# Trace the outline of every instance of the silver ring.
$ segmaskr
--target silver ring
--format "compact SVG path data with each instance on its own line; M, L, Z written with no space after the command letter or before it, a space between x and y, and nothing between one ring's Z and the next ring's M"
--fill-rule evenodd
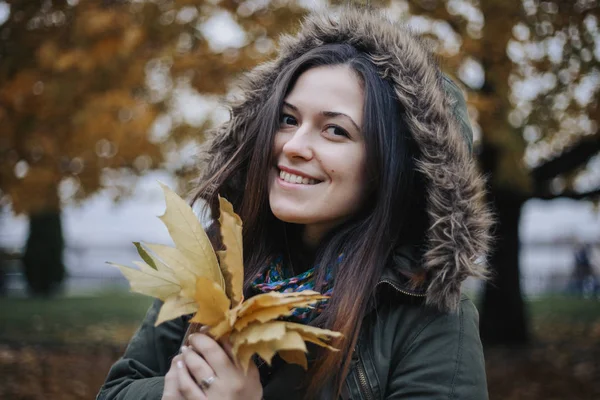
M207 390L213 384L216 379L215 376L210 376L210 377L203 379L200 381L199 385L202 390Z

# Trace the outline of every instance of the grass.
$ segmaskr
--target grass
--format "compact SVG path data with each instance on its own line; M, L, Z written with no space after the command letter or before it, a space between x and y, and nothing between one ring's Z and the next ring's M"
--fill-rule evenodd
M104 292L95 297L75 297L44 299L0 298L0 371L5 372L0 382L0 398L21 399L89 399L94 397L105 378L109 368L122 353L123 348L143 318L152 299L141 295L120 292ZM600 355L598 345L600 338L600 302L563 296L546 296L527 301L531 324L538 340L530 349L486 349L487 374L491 400L518 400L557 399L589 400L600 398L600 370L596 366Z
M0 342L21 342L25 343L66 342L126 342L143 318L153 299L145 296L119 291L117 292L106 292L93 297L62 297L49 299L41 298L0 298Z
M151 298L122 291L108 291L92 297L62 297L50 299L34 298L0 298L0 342L41 343L108 342L120 344L126 343L143 318L147 309L152 302ZM529 300L527 304L532 326L535 332L545 332L550 328L554 331L579 327L589 327L600 323L600 302L596 301L557 295L552 295Z
M560 342L577 340L596 341L600 339L600 300L584 299L572 296L558 295L550 295L529 301L527 310L530 318L530 328L535 338L548 342Z
M584 299L572 296L556 295L549 295L532 300L528 304L530 313L534 320L547 321L559 321L563 323L592 323L600 318L600 301L591 299Z

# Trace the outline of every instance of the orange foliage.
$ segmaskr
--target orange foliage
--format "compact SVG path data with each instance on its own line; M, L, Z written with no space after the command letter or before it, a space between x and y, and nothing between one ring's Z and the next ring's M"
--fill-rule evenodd
M108 6L98 2L81 2L74 6L61 2L43 3L11 2L8 20L0 28L0 119L0 195L8 195L16 212L29 214L62 207L57 190L61 181L68 179L80 186L74 196L65 201L82 199L100 189L105 182L102 178L111 168L140 175L147 168L170 168L162 164L165 151L174 151L180 143L203 138L201 130L208 128L208 122L199 127L190 126L176 118L169 130L177 133L155 141L150 133L158 115L169 114L176 87L184 81L201 94L224 94L232 78L241 71L252 67L264 55L254 51L254 40L266 37L274 38L304 11L290 6L285 19L277 19L283 9L272 15L257 9L255 15L236 16L237 3L212 4L196 0L179 0L171 3L110 2ZM231 11L234 19L248 34L245 47L214 54L197 26L222 10ZM172 171L180 175L190 170L186 164L182 171ZM182 37L189 42L181 47Z
M0 140L0 190L11 197L15 209L28 213L40 207L58 207L53 199L46 206L38 204L42 187L58 185L65 178L79 179L83 188L79 193L90 194L102 187L100 177L107 168L124 168L135 174L143 173L140 165L169 168L163 164L163 154L190 140L198 141L211 120L209 115L201 127L190 126L180 118L173 118L167 136L155 141L149 134L158 115L169 115L175 90L183 85L202 94L223 95L236 75L272 55L274 42L281 33L296 30L300 16L306 11L293 2L279 2L266 9L252 10L247 4L229 0L216 3L197 0L179 0L166 3L123 1L104 6L97 2L80 2L75 7L59 1L42 6L27 2L11 2L9 19L0 27L0 121L4 135ZM470 105L476 110L477 122L483 133L479 144L495 148L498 158L492 174L493 184L524 193L530 191L529 168L523 161L525 153L536 147L557 149L549 142L574 143L583 133L566 122L582 113L599 125L599 108L592 103L580 105L572 99L573 86L599 66L593 51L594 37L586 32L586 18L593 10L561 1L550 1L532 11L525 3L500 0L488 0L472 6L475 11L471 16L460 12L455 3L444 0L409 0L410 13L441 21L458 36L459 53L440 51L451 76L462 77L459 72L466 59L477 61L485 72L483 86L468 88ZM213 51L199 26L224 10L245 33L245 44L219 52ZM562 31L567 37L561 61L551 61L547 51L539 59L527 58L520 64L508 56L507 48L516 42L523 46L536 46ZM514 83L533 74L551 74L557 77L565 68L571 78L567 84L558 79L555 87L524 102L513 97ZM26 181L39 183L40 190L15 174L15 168L20 161L28 163L27 175L38 174L41 168L52 171ZM530 125L538 127L542 137L529 144L523 137L523 129ZM571 96L565 111L556 111L553 101L562 95ZM514 26L526 26L530 34L527 39L516 39ZM191 168L187 163L174 173L186 177ZM443 42L443 35L426 32L430 37ZM140 156L148 156L151 162L135 163ZM557 140L566 134L569 140ZM514 117L515 108L520 114Z

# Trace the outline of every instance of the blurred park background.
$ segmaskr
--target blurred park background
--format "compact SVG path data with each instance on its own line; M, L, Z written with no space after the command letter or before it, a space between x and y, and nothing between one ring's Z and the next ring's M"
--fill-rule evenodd
M275 54L278 35L296 30L300 16L327 1L297 0L0 0L0 399L92 399L146 311L151 299L128 293L127 283L105 260L128 264L138 258L131 241L169 243L168 233L156 217L165 209L158 180L184 194L194 174L195 160L206 130L229 117L218 101L227 96L235 96L234 77ZM596 0L371 0L372 5L386 9L391 18L425 35L435 48L444 70L465 88L475 132L475 155L489 180L489 197L497 216L495 253L488 260L495 278L485 285L469 282L466 288L480 307L482 337L486 347L490 399L600 399L600 217L600 106L600 6ZM333 1L331 8L347 3Z

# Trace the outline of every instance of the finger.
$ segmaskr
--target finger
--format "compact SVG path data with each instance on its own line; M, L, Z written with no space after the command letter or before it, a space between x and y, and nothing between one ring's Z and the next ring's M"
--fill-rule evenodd
M185 364L183 360L178 360L176 364L178 383L179 393L187 400L203 400L207 399L206 395L202 391L194 380L189 373Z
M165 381L176 381L176 362L180 360L181 356L177 355L179 356L176 356L171 360L170 367L165 376Z
M204 379L207 379L212 376L216 376L215 372L212 369L204 359L197 353L192 349L186 346L182 346L182 356L186 366L189 372L198 384Z
M208 334L206 333L210 330L210 326L206 325L200 328L198 332L204 334Z
M178 356L173 358L169 369L164 379L164 386L162 400L181 400L182 398L179 393L176 362L180 360L180 356Z
M235 365L235 359L233 353L233 348L229 339L230 338L226 338L226 339L219 340L219 343L230 359Z
M232 369L236 368L223 348L213 339L206 335L196 333L190 336L190 343L194 349L202 356L215 373L215 375L224 378L231 374Z
M247 374L249 376L254 375L259 376L259 369L254 360L250 360L252 361L249 363Z
M258 368L255 362L251 359L249 363L248 368L245 374L245 375L244 374L243 369L242 371L240 367L240 373L246 377L244 378L247 380L260 380L260 373Z

